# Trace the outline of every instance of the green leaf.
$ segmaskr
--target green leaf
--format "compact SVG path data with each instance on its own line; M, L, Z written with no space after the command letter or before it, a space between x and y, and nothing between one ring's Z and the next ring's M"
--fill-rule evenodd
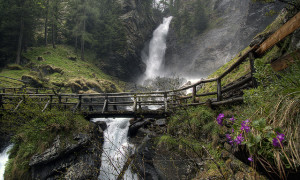
M256 145L257 144L262 140L260 139L262 139L260 135L254 137Z
M272 130L272 127L270 126L266 126L264 129L264 131L268 131Z

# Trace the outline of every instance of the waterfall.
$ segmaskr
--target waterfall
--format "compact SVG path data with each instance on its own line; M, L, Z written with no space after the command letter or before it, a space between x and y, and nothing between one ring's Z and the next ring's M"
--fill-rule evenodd
M121 172L128 158L132 153L134 147L128 142L128 138L127 136L130 123L129 122L130 118L98 118L91 120L95 122L99 121L103 121L107 123L107 128L104 132L104 138L103 151L101 159L101 165L99 179L104 180L112 180L116 179ZM129 180L133 180L138 179L136 174L132 174L129 166L124 175L122 179Z
M150 42L149 49L149 56L147 56L143 57L143 61L145 62L147 67L145 73L144 80L152 78L154 78L162 73L163 69L164 59L166 48L166 38L169 30L169 26L171 21L173 17L171 16L163 19L163 23L159 25L159 27L154 31L153 36Z
M9 146L5 148L3 152L1 152L0 157L0 180L3 180L4 178L5 164L7 163L8 159L8 153L7 155L8 151L12 148L12 145L9 145Z

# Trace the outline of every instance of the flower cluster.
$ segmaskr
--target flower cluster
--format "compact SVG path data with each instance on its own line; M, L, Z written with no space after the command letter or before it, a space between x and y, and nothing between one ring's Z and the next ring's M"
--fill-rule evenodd
M239 144L238 145L242 143L244 140L244 136L243 138L242 134L239 134L234 141L237 143L235 144Z
M230 121L233 123L235 123L236 118L235 120L234 116L233 115L231 119L230 117Z
M218 115L217 119L217 123L221 126L223 126L223 122L224 114L222 114L222 113Z
M234 145L234 141L233 141L231 136L229 135L231 134L226 134L226 137L229 143L229 144L233 146Z
M273 138L273 146L277 147L281 147L279 146L282 145L282 142L285 138L284 139L285 135L281 133L276 132L278 133L277 134L276 138Z
M249 122L250 122L247 118L247 120L242 122L241 124L241 128L242 132L243 130L247 133L251 132L250 131L250 127Z

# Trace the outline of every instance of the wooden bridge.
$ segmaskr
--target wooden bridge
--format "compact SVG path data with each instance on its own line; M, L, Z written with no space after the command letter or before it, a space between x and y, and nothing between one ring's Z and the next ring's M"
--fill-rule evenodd
M254 58L262 55L270 48L300 27L300 13L298 13L265 41L261 44L251 48L241 56L240 56L236 62L217 78L203 80L188 86L175 90L156 92L138 92L116 93L79 94L66 94L58 93L51 89L16 88L2 88L0 95L0 107L2 111L7 111L16 112L22 104L27 101L37 104L41 107L41 113L54 107L67 110L71 110L75 113L80 113L84 115L88 118L99 117L162 117L167 116L179 107L204 105L213 106L242 101L244 100L241 96L226 98L222 95L232 90L238 90L242 88L247 84L253 87L257 86L253 73L255 72L254 65ZM250 74L241 80L231 85L226 85L222 87L221 83L222 79L239 66L249 60L250 68ZM196 92L203 84L216 82L217 91L199 94ZM205 102L199 102L198 97L210 96L215 94L217 99L211 99ZM186 96L187 89L192 93Z

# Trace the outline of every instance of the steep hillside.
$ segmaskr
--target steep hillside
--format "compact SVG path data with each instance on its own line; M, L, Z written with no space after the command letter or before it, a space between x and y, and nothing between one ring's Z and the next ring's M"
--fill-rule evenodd
M0 71L0 76L6 76L1 78L1 87L19 87L23 86L23 83L13 80L5 78L6 77L17 79L25 81L27 86L36 87L45 87L59 89L66 92L70 92L70 91L79 93L90 92L115 92L120 90L121 83L117 83L118 81L103 73L99 68L94 65L95 57L94 53L90 52L85 61L80 60L76 54L74 48L67 46L59 45L55 50L51 46L45 47L40 47L30 48L23 55L27 62L24 66L14 64L6 65L8 66Z
M280 12L282 4L278 4L254 3L250 0L241 1L235 0L217 0L209 1L190 0L181 2L179 11L175 15L168 38L168 48L166 54L166 66L170 72L176 72L185 76L186 77L204 77L218 68L230 60L241 50L245 48L249 45L251 40L255 35L263 30L277 16L267 16L265 15L271 11ZM199 10L204 11L202 21L192 18L199 14ZM200 24L198 27L190 26L198 22ZM201 27L201 31L195 31Z

